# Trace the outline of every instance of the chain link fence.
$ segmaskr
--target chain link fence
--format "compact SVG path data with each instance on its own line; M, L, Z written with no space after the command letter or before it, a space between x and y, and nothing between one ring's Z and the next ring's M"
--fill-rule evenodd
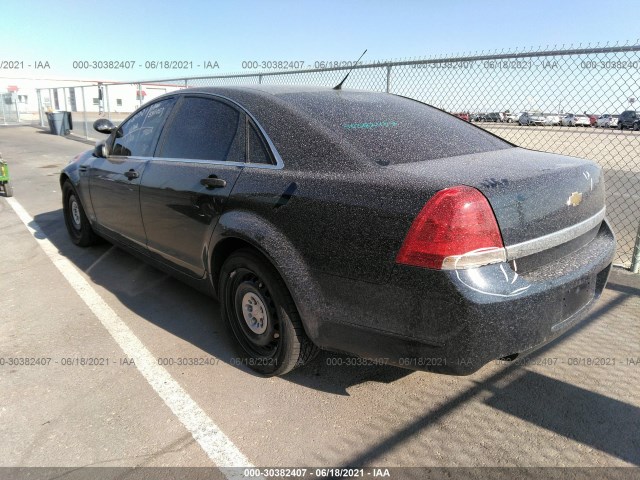
M517 145L531 149L591 159L603 167L606 179L608 217L617 235L618 247L615 262L637 272L640 259L640 118L634 121L636 99L640 89L640 44L576 49L508 52L356 65L342 87L392 93L416 99L455 114ZM179 78L152 82L100 85L81 88L87 97L83 110L78 133L98 137L89 127L93 120L105 116L117 122L123 119L140 104L166 92L189 87L248 85L304 85L333 87L343 79L351 66L337 68L275 71L194 78ZM39 91L39 100L43 95L46 89ZM620 116L626 110L634 113Z

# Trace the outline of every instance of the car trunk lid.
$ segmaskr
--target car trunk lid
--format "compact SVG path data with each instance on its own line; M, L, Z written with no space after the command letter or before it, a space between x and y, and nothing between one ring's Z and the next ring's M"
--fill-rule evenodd
M408 174L415 179L421 176L430 187L437 183L440 189L458 185L468 185L478 189L486 196L495 214L506 247L546 236L584 222L600 213L604 207L604 182L601 170L595 163L583 159L516 148L398 165L391 167L398 172Z

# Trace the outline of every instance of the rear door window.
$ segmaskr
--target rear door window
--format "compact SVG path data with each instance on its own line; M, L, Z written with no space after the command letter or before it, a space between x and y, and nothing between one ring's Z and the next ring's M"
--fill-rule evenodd
M177 111L170 121L162 140L160 151L156 155L163 158L175 158L241 162L245 162L245 143L244 114L227 104L217 100L203 97L185 97L177 107Z

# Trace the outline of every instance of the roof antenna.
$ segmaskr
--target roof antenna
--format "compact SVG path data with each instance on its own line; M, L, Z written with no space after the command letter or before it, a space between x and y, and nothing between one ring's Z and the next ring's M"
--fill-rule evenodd
M353 69L358 63L365 54L367 52L367 48L365 50L360 57L351 68L349 71L339 84L332 88L335 90L341 90L342 86L346 80Z

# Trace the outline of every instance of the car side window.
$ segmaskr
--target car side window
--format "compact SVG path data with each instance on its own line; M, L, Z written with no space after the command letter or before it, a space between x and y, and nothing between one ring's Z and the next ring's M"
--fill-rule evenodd
M248 136L248 160L250 163L267 164L273 164L270 156L260 136L253 125L249 123Z
M185 97L169 124L158 156L165 158L176 158L244 162L246 149L245 142L244 114L225 103L212 99L200 97Z
M156 144L161 128L174 102L174 99L166 99L152 104L137 113L118 128L111 150L111 155L120 156L138 156L145 157L153 155Z

